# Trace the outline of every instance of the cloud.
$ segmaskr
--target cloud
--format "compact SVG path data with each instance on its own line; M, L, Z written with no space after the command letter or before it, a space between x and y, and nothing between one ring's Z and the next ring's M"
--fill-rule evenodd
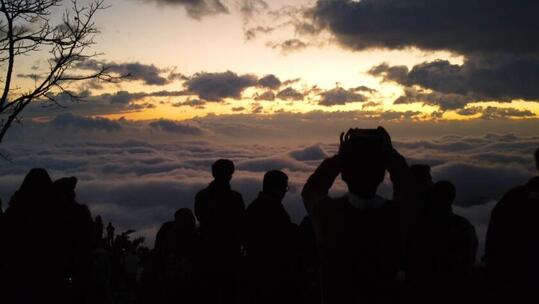
M259 95L257 94L254 99L258 101L274 101L276 96L275 97L275 93L272 91L266 91Z
M200 19L207 16L211 16L221 14L229 14L229 9L219 0L142 0L148 2L153 2L161 5L178 6L183 6L185 9L189 17L199 20Z
M110 103L115 104L127 104L135 100L140 99L146 96L146 94L142 93L131 93L127 91L119 91L115 93L111 95L110 95L109 99Z
M331 90L325 91L319 94L321 97L319 104L325 106L341 105L353 102L363 102L367 100L367 97L361 94L355 92L355 90L347 90L341 87L337 87Z
M302 149L291 151L289 154L295 159L300 161L304 161L321 160L327 158L328 156L321 146L319 145L313 145Z
M386 81L393 81L410 89L415 86L431 90L434 92L421 97L429 104L438 104L443 108L459 108L470 102L489 101L510 102L517 99L532 101L539 101L539 89L533 84L539 81L539 56L488 55L474 55L466 58L462 65L451 63L445 60L439 60L416 65L410 70L405 66L391 66L384 64L373 67L369 73L375 76L381 76ZM458 100L458 102L450 102L454 106L444 106L444 99Z
M177 134L194 135L199 135L203 133L203 130L198 127L183 123L177 122L177 121L161 119L157 121L152 122L149 124L152 128L163 131Z
M482 108L482 113L481 118L489 120L496 119L520 118L527 118L536 117L536 114L528 110L521 110L513 108L501 108L489 106L483 109Z
M199 109L204 109L204 105L207 103L205 101L198 99L190 99L182 102L174 103L173 106L176 107L187 106Z
M126 76L123 80L139 80L143 82L147 85L155 85L159 86L167 84L171 81L165 77L160 75L166 71L153 65L149 65L136 62L127 63L105 62L101 62L89 59L76 64L76 68L79 69L95 71L99 71L105 66L107 73L114 73L119 75Z
M280 91L279 91L276 97L283 100L290 100L299 101L304 99L304 94L295 89L291 87L288 87L284 89Z
M240 112L245 110L245 107L241 107L242 106L238 107L233 107L230 109L234 112Z
M280 79L274 75L273 74L269 74L263 77L258 80L257 85L270 89L278 89L281 85L282 84Z
M445 51L464 56L463 64L455 64L445 60L426 61L409 68L405 66L391 66L384 64L373 67L370 71L371 75L380 76L386 81L393 81L405 87L405 94L396 103L408 103L419 102L440 107L442 111L450 109L463 109L468 103L487 101L510 102L514 100L539 101L539 91L535 85L539 80L539 42L535 38L539 33L539 22L531 13L539 8L539 3L533 0L475 1L460 0L448 2L441 0L426 1L422 0L364 0L360 1L344 0L318 0L314 6L304 10L304 14L311 16L313 24L331 34L341 46L352 50L385 49L395 50L415 48L428 51ZM421 92L422 88L430 92Z
M539 22L534 14L539 8L539 3L533 0L510 0L498 1L480 0L476 1L460 0L451 1L435 0L431 1L417 0L364 0L360 1L344 0L320 0L310 9L316 24L332 33L339 42L346 47L359 50L373 48L401 49L411 47L415 47L426 50L449 50L461 54L484 53L516 53L525 54L539 52L539 41L533 38L539 36Z
M79 177L77 196L79 201L89 205L94 215L101 214L105 221L113 221L119 230L133 228L148 237L150 245L160 223L171 219L175 210L181 207L193 207L194 194L211 180L210 167L214 160L221 158L233 159L238 168L233 180L233 188L241 191L247 204L252 201L260 190L263 173L271 169L282 169L289 175L291 188L285 199L285 206L298 223L305 214L299 193L306 180L323 158L336 152L338 145L338 133L348 127L374 127L381 122L379 117L364 120L368 114L357 111L332 113L316 112L301 114L284 113L269 117L262 115L238 115L205 117L186 122L170 121L156 121L152 127L149 122L115 121L123 127L115 132L94 132L90 129L80 129L85 135L76 134L69 137L66 128L49 128L52 124L28 123L16 130L17 140L10 139L3 144L2 151L12 155L12 161L0 167L0 196L6 201L18 187L25 173L32 167L47 167L54 178L74 175ZM412 163L429 163L432 167L432 173L435 180L449 179L457 185L457 212L472 220L483 240L489 212L493 202L509 189L526 181L537 172L533 164L533 153L539 145L539 137L533 132L538 126L523 122L530 135L506 134L485 134L468 121L455 123L440 122L423 128L421 123L383 122L393 136L394 146ZM333 196L344 192L344 186L338 178ZM445 135L461 130L461 135L454 135L430 137L433 129ZM383 196L391 196L387 181L381 189ZM499 129L507 129L511 121L500 121ZM200 128L204 133L186 130L185 126ZM191 140L178 134L195 135L197 140ZM480 123L489 125L493 122L480 119ZM29 135L36 136L36 142L30 141Z
M456 201L458 205L465 206L482 204L494 199L499 198L515 184L523 184L530 178L530 172L522 168L511 166L505 167L505 166L489 164L488 166L480 163L472 164L473 163L450 162L437 166L432 169L432 174L439 180L449 180L453 182L457 189L457 194Z
M240 75L230 71L219 73L198 73L185 82L188 91L198 95L202 99L208 101L221 101L225 98L233 98L240 99L244 89L255 85L258 80L256 76L250 74Z
M117 131L122 128L120 124L116 121L104 118L96 117L98 118L90 118L78 116L68 113L57 115L51 122L51 126L52 125L56 128L69 128L89 130L102 130L110 132L113 131Z
M469 103L474 101L473 97L458 95L460 94L447 94L436 92L430 92L414 87L404 87L404 94L396 99L393 103L397 105L401 104L422 103L428 105L438 106L440 110L444 111L449 110L454 110L463 108Z
M239 2L240 8L239 7L241 15L242 13L243 18L247 21L253 18L254 16L259 14L267 10L269 7L268 3L263 0L242 0Z
M277 49L286 54L287 53L298 51L306 48L311 45L309 42L306 42L296 38L295 38L277 42L268 42L267 45L273 49Z
M252 27L245 30L244 32L244 36L246 40L252 40L256 38L258 34L265 34L273 32L275 29L275 28L267 26L259 26L261 25L253 27Z

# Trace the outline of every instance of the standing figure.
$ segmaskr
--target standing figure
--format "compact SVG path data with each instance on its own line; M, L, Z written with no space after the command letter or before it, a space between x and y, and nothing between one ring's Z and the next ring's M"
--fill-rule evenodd
M198 192L195 199L195 213L200 225L200 234L202 245L202 258L205 288L202 296L209 297L208 301L215 303L234 303L236 298L236 290L237 274L241 252L241 231L245 210L245 206L241 194L231 189L230 182L234 172L234 165L231 160L221 159L212 164L212 174L214 178L208 187Z
M536 217L539 212L539 175L531 179L527 184L514 188L504 195L492 211L487 234L484 261L486 265L490 286L496 299L504 300L533 302L538 300L537 285L537 275L539 271L539 240L537 236L539 229L539 222ZM539 148L535 153L536 167L539 171Z
M453 303L464 300L473 291L471 287L473 270L478 244L477 236L474 228L470 222L463 217L453 213L452 205L456 195L456 190L453 184L447 181L440 181L431 186L427 191L425 211L417 222L408 239L408 249L406 263L406 279L411 301L425 303L433 302L444 303Z
M263 181L263 188L256 199L249 205L246 212L245 243L250 274L250 279L255 303L297 303L299 299L298 275L297 271L298 263L296 246L297 240L297 226L292 223L289 216L282 203L288 189L288 176L281 171L276 170L265 173Z
M302 195L304 204L313 224L321 260L322 298L323 303L339 304L344 303L385 303L394 301L397 294L396 278L399 271L403 248L400 214L400 202L386 200L376 194L379 184L383 181L386 169L390 173L395 193L394 198L404 199L407 189L406 184L409 179L408 167L403 157L392 147L389 135L382 127L374 130L350 129L345 136L341 135L341 144L338 154L323 161L309 178L303 189ZM332 198L327 194L339 173L347 186L348 194L338 198Z

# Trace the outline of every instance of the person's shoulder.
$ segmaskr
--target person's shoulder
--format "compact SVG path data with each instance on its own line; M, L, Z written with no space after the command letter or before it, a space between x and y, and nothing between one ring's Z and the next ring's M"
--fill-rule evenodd
M205 197L209 194L209 190L206 186L206 188L204 188L198 191L195 196L195 199L200 199Z
M235 190L231 190L230 192L232 193L230 194L237 198L242 198L242 194L239 192Z
M453 213L451 217L452 220L455 225L464 229L464 228L466 229L473 228L473 226L470 221L466 218L460 215L456 214Z
M513 188L506 192L503 196L498 202L494 208L493 212L497 212L500 210L504 210L508 208L511 209L516 206L516 204L526 197L529 190L526 185L521 185Z
M236 202L244 204L243 203L243 198L242 194L237 191L233 190L230 190L230 197Z
M159 229L157 233L157 234L161 236L165 233L166 233L172 229L174 225L174 222L170 221L163 223Z
M527 192L529 187L526 185L521 185L514 187L507 191L503 197L503 199L511 198L520 196Z

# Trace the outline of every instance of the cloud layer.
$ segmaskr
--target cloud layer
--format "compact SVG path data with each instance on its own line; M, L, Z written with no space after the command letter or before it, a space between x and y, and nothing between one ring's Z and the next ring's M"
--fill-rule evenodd
M26 172L33 167L47 167L54 178L73 175L79 177L78 200L89 205L94 214L101 214L106 220L116 222L120 230L132 228L152 239L160 223L170 219L178 207L193 207L194 194L211 180L210 166L217 158L231 158L238 168L232 186L242 192L247 203L253 200L260 189L263 172L272 169L282 169L289 175L292 188L284 202L294 221L299 222L305 214L299 193L306 180L323 158L336 152L338 138L335 128L361 124L352 116L346 121L344 114L328 116L313 113L309 116L273 117L267 120L243 115L232 117L211 117L185 122L160 120L151 122L110 121L121 125L120 129L110 132L105 128L87 127L101 122L88 119L82 123L69 123L69 129L55 127L64 115L48 124L27 125L17 133L19 140L11 140L1 148L3 153L11 156L12 162L0 167L0 195L5 203L18 186ZM539 145L539 137L509 134L457 135L420 139L399 135L407 127L387 123L388 129L393 130L395 147L413 164L430 164L435 180L451 179L457 186L457 211L472 220L480 233L485 229L492 203L511 187L525 182L535 173L532 154ZM334 196L346 190L340 179L335 186ZM390 198L390 188L387 180L379 191ZM324 132L316 132L317 128L327 131L331 137L325 137ZM314 133L319 140L304 135ZM82 120L77 117L69 117L68 121ZM33 132L35 137L27 136L26 132ZM370 121L371 127L378 122Z
M539 49L539 41L530 38L539 36L539 20L534 16L539 7L539 3L533 0L506 0L500 1L478 0L457 0L453 1L435 0L428 1L422 0L364 0L360 1L344 0L319 0L311 11L316 22L333 33L341 44L352 49L384 48L397 49L412 47L428 50L449 50L462 54L485 53L518 53L522 54L537 53Z

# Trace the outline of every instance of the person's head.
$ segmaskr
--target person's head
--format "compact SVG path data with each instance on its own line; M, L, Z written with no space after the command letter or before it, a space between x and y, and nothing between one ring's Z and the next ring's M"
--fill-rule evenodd
M535 157L536 167L539 171L539 147L535 152Z
M19 188L12 197L8 206L20 205L18 206L43 206L39 202L50 199L52 188L52 181L46 170L41 168L34 168L28 172Z
M19 189L20 192L28 192L29 194L33 194L38 195L44 191L49 190L52 185L52 180L46 170L41 168L32 168L29 172L25 177Z
M279 170L272 170L265 173L263 180L263 193L270 195L281 200L283 199L285 195L288 190L288 176L283 172Z
M439 181L432 185L429 190L429 200L431 209L438 211L444 212L451 211L453 202L456 196L456 189L452 182L446 181Z
M412 181L415 187L419 189L426 189L433 184L430 168L431 169L429 165L421 164L418 164L410 166L410 170Z
M360 196L374 196L379 185L383 180L385 175L386 165L382 135L376 130L366 130L365 136L355 136L343 143L339 154L342 161L341 175L343 180L347 185L350 192Z
M174 216L175 222L181 226L183 230L194 231L196 227L196 221L192 211L188 208L180 208L175 212Z
M224 181L228 182L230 181L235 170L234 165L234 164L231 160L225 159L218 159L212 166L212 174L215 180L220 181Z

